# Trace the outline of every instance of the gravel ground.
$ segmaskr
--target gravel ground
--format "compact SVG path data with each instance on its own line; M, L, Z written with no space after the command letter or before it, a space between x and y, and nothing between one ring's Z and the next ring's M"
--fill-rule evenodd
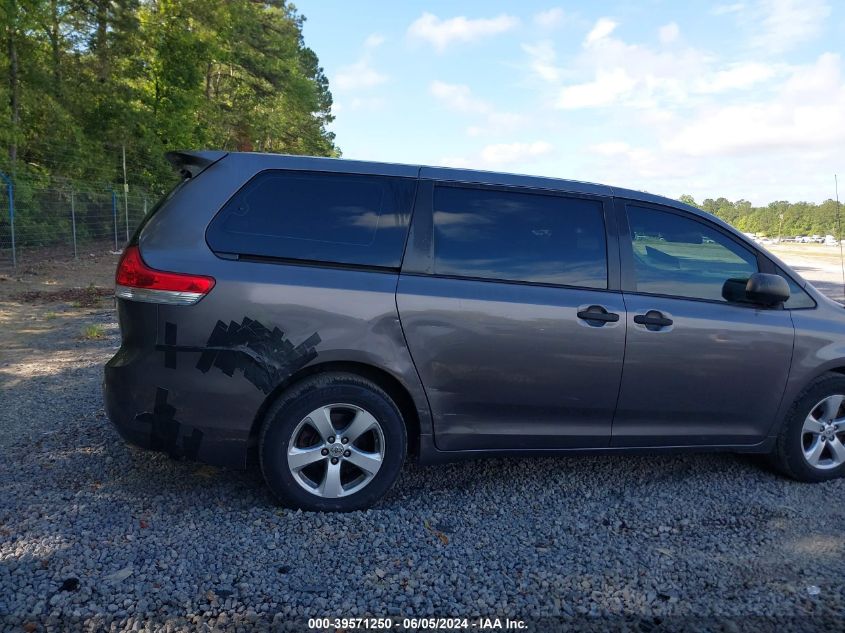
M341 516L297 512L275 507L257 472L235 472L182 462L126 447L105 418L100 396L101 367L118 346L118 334L109 305L86 310L64 305L30 305L6 301L0 314L0 452L0 630L248 630L292 623L301 631L312 616L427 616L507 616L527 619L532 630L548 630L553 622L536 618L565 615L569 624L644 631L688 628L693 617L703 630L714 630L714 617L723 617L721 630L843 630L845 619L845 480L806 486L775 476L752 458L732 455L580 457L483 461L428 468L407 465L396 487L376 509ZM104 337L93 341L80 335L87 324Z

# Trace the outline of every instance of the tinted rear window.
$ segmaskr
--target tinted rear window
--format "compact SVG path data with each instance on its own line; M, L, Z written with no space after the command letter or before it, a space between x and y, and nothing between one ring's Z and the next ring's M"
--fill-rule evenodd
M207 230L207 240L212 250L247 255L389 267L400 266L409 221L416 181L411 179L359 175L290 171L266 171L255 176L221 209Z
M592 288L607 288L607 257L602 203L595 200L477 188L437 187L434 196L435 274L554 284Z

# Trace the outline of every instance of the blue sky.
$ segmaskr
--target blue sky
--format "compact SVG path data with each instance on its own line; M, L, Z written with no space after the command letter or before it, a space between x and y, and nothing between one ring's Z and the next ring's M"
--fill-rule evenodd
M334 131L345 158L469 167L601 182L673 196L744 198L758 204L779 200L820 201L833 196L833 173L845 181L845 5L838 0L757 0L717 2L654 0L582 3L524 2L401 2L301 0L295 4L306 17L305 42L316 51L329 78L335 104Z

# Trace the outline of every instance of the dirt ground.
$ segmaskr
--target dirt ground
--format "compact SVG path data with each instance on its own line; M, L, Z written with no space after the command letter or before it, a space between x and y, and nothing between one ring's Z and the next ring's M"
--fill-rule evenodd
M767 246L768 250L784 261L826 295L840 302L845 301L845 276L839 247L828 246L821 244L781 244Z
M0 271L0 364L14 362L19 355L38 347L36 339L58 329L66 330L79 339L95 339L101 336L100 330L83 321L85 317L109 311L113 322L113 275L119 256L103 251L76 260L50 259L22 266L17 271L8 269Z
M92 286L109 289L113 284L114 273L119 256L107 252L99 251L81 257L77 260L58 258L45 259L38 262L30 262L21 266L16 270L9 268L0 269L0 301L4 301L19 299L21 294L31 291L38 291L47 294L66 289L82 289Z

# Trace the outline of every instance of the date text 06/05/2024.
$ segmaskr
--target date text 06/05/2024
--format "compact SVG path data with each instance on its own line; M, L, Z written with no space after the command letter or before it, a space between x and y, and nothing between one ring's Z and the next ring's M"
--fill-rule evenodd
M415 631L424 630L522 630L526 628L526 624L523 620L497 617L461 618L442 618L432 617L395 619L391 618L327 618L309 618L308 623L308 628L315 631L330 630L390 630L394 629Z

